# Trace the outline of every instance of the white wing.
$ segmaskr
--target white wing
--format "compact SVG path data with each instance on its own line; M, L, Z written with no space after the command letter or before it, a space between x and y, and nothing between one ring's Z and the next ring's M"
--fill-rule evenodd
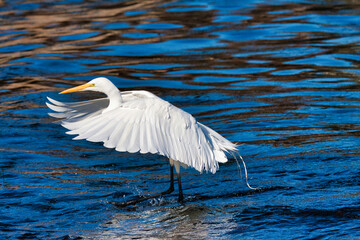
M109 103L109 99L105 98L96 99L87 101L67 103L60 102L53 99L47 97L50 103L46 103L49 108L57 113L49 113L50 116L57 118L66 118L68 122L71 118L73 122L74 121L78 121L80 117L81 118L89 117L87 116L92 115L97 115L101 113L103 109L107 107Z
M104 142L104 146L108 148L114 148L118 151L125 152L157 153L192 167L201 172L204 170L214 173L218 170L218 162L227 162L226 151L236 151L236 145L232 143L213 130L198 122L188 113L178 108L150 93L146 91L130 91L122 93L123 102L121 106L115 109L103 112L106 108L109 102L106 98L74 103L64 103L48 98L51 103L47 103L47 106L58 113L50 113L51 116L58 118L65 118L62 122L62 126L70 130L66 133L79 135L73 139L84 139L94 142Z

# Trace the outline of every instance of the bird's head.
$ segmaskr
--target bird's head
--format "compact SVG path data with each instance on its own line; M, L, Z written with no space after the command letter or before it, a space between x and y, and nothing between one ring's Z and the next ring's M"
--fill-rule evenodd
M116 89L115 85L109 80L108 79L103 77L99 77L92 80L85 84L68 89L61 92L59 93L62 94L74 92L83 91L95 91L100 92L107 93L110 91L115 88Z

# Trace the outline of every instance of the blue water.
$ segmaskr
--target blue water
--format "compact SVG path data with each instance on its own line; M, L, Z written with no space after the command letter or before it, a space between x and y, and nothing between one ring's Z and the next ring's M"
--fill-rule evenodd
M286 1L282 0L222 1L107 1L61 0L46 1L0 0L0 219L0 239L296 239L360 239L360 153L359 149L360 7L358 1ZM194 115L197 119L240 145L239 149L247 164L250 184L260 188L256 190L248 189L232 157L216 174L200 174L193 169L181 170L185 204L177 204L177 192L125 208L117 208L108 202L121 202L139 196L156 193L168 187L169 162L162 156L121 153L105 148L100 144L83 141L73 141L63 128L47 115L46 95L62 101L90 99L102 95L86 94L57 95L59 91L99 76L105 76L112 80L120 90L143 89L150 91Z

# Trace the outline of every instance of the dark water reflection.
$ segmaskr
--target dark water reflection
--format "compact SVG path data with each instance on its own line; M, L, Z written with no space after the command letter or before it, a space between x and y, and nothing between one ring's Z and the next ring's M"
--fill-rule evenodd
M359 180L359 80L360 6L358 1L195 1L48 1L2 0L0 4L0 126L1 144L0 237L7 239L121 239L140 238L229 239L256 239L321 238L354 239L360 237ZM150 201L129 209L116 209L106 201L121 201L133 196L158 192L168 185L168 162L160 156L119 153L85 141L72 141L61 127L53 123L44 104L46 96L68 101L74 98L89 98L86 94L66 96L56 95L62 88L80 84L97 76L107 76L121 89L147 89L196 116L198 120L217 130L234 142L241 143L240 150L247 162L251 184L262 188L255 191L247 189L240 177L234 160L222 165L218 173L200 175L193 169L184 170L183 184L187 203L182 205L177 204L175 195Z

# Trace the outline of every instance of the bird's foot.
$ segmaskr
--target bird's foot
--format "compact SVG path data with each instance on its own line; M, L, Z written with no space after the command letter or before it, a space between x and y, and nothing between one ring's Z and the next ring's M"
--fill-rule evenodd
M135 199L124 202L109 202L112 204L117 207L125 207L130 205L134 205L141 202L146 201L146 200L155 198L163 196L163 195L172 193L174 191L174 187L173 186L169 186L171 187L167 190L163 192L156 194L148 196L142 197ZM180 203L180 198L179 197L179 201ZM182 202L184 200L182 199L181 199Z
M184 198L182 194L180 196L179 194L178 201L181 205L182 204L184 203Z

